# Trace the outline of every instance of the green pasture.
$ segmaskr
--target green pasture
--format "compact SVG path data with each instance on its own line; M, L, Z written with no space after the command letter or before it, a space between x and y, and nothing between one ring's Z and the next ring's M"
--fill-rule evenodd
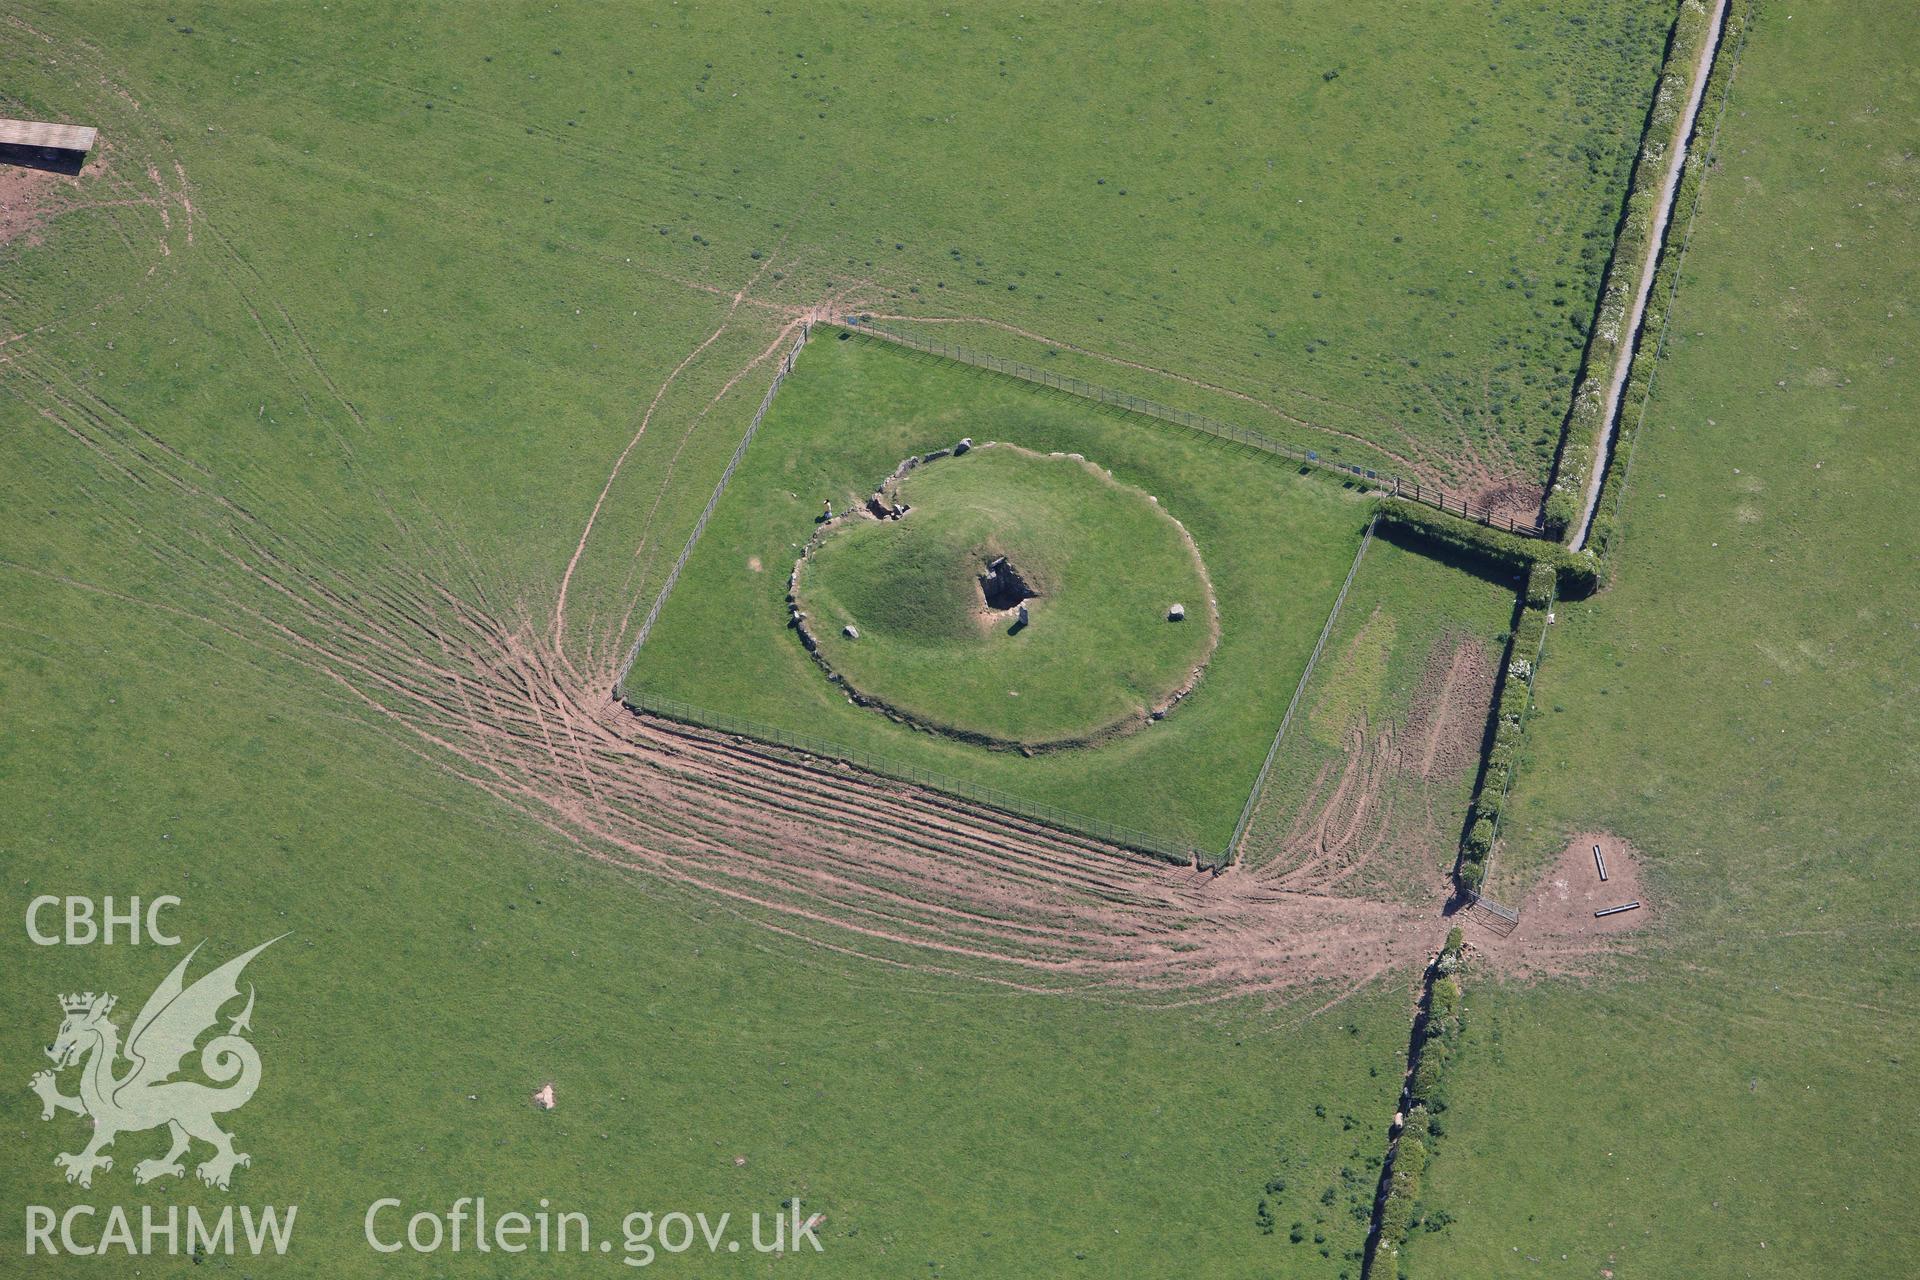
M910 974L784 941L718 905L595 866L533 819L435 768L408 739L255 627L245 566L211 560L210 511L244 511L298 581L321 580L360 599L419 575L486 600L502 620L544 634L589 510L608 495L570 585L566 651L617 654L622 616L652 597L766 386L770 365L739 375L787 321L754 301L813 302L844 282L839 239L880 172L818 164L799 187L782 140L689 133L670 85L714 55L684 41L605 42L608 11L264 9L30 5L0 27L5 114L97 122L108 144L37 243L0 246L0 456L0 702L0 808L6 811L5 1058L18 1086L1 1092L0 1255L39 1274L101 1273L120 1259L21 1259L22 1204L300 1204L293 1254L269 1265L144 1259L141 1274L518 1274L503 1257L377 1258L361 1242L360 1216L377 1195L435 1208L463 1195L572 1204L602 1221L635 1208L771 1212L788 1195L829 1214L822 1274L1033 1274L1036 1269L1338 1276L1362 1242L1353 1208L1381 1147L1405 1036L1401 992L1378 987L1333 1007L1147 1009ZM45 1124L27 1088L69 989L110 989L135 1006L178 956L165 948L41 949L23 937L25 902L40 893L181 895L173 922L213 960L290 929L256 964L263 1091L232 1123L252 1161L229 1200L190 1183L135 1191L128 1175L153 1139L129 1135L92 1191L62 1184L52 1156L79 1145L72 1118ZM1359 521L1336 487L1285 480L1288 505L1322 512L1292 530L1337 583ZM190 487L130 479L86 445L88 435L135 439ZM787 16L787 42L865 25L847 12ZM999 79L971 66L958 86L918 77L930 100ZM758 184L718 201L699 165ZM550 1079L561 1107L539 1115L527 1094ZM762 293L735 309L731 296L764 263ZM929 220L952 206L939 191L916 199ZM1164 436L1102 418L1115 437Z
M790 1255L781 1266L823 1276L1181 1271L1331 1277L1350 1266L1364 1226L1319 1196L1382 1149L1404 1035L1401 995L1378 989L1317 1018L1245 1004L1157 1012L1130 1002L1032 994L848 959L763 930L716 903L607 869L364 726L339 719L303 672L225 653L212 630L9 573L0 584L9 638L0 667L9 731L0 742L6 929L0 937L0 1056L11 1075L1 1094L0 1273L43 1275L524 1275L527 1257L375 1255L361 1236L366 1207L384 1195L441 1212L459 1196L484 1194L495 1212L552 1205L587 1212L600 1232L637 1210L773 1215L788 1196L827 1216L823 1255ZM136 1189L130 1168L165 1145L159 1133L124 1135L90 1191L64 1185L52 1157L85 1141L82 1120L43 1121L27 1084L62 1017L57 995L89 988L119 995L125 1024L185 948L31 946L22 928L27 901L41 893L183 898L165 918L189 946L207 940L193 973L289 930L248 969L264 1081L256 1098L226 1121L253 1160L224 1195L190 1181ZM293 1245L285 1259L23 1257L22 1205L175 1205L299 1205ZM660 1273L761 1274L772 1262L688 1255L656 1262ZM624 1274L619 1255L544 1256L540 1268L563 1274ZM1271 1179L1286 1180L1278 1234L1261 1233L1255 1208ZM1288 1243L1292 1221L1321 1222L1328 1245ZM528 1095L551 1080L559 1107L542 1114Z
M1410 1274L1688 1276L1883 1276L1913 1269L1920 1138L1906 1097L1920 1022L1912 855L1920 697L1915 586L1920 580L1908 515L1920 497L1911 441L1915 267L1920 251L1907 124L1920 109L1909 23L1901 6L1764 7L1747 35L1623 500L1610 587L1589 601L1559 604L1494 868L1497 897L1523 895L1573 831L1610 828L1641 851L1652 915L1634 953L1600 966L1596 983L1473 986L1473 1025L1455 1070L1448 1146L1429 1177L1427 1199L1455 1220L1439 1234L1415 1234Z
M1264 454L874 340L820 331L787 380L626 681L628 691L668 698L1002 789L1022 798L1213 850L1223 848L1358 543L1367 509L1353 491ZM902 458L950 446L962 437L1008 443L1041 452L1077 453L1151 496L1192 534L1217 592L1222 635L1197 689L1165 720L1118 740L1030 757L936 737L851 703L817 668L788 623L786 573L807 542L823 500L839 509L864 499ZM1108 657L1090 649L1080 653L1093 681L1105 682ZM932 465L963 468L977 461L970 456ZM1043 608L1035 613L1035 636L1047 625Z
M1340 446L1342 430L1448 473L1545 478L1673 9L1657 0L1608 0L1561 9L1484 0L1240 6L1108 5L1097 22L1064 8L1000 3L963 9L815 5L515 6L374 5L357 2L294 10L235 4L89 6L84 24L56 7L28 6L22 18L99 50L164 125L197 182L223 170L258 213L301 230L259 250L293 264L311 242L376 256L417 218L460 232L401 247L390 283L454 269L464 241L509 241L496 270L464 273L464 291L550 298L547 322L564 326L614 300L565 281L569 263L590 262L642 316L687 280L734 290L763 268L754 295L782 303L841 302L919 317L988 317L1033 333L1234 389L1293 414L1307 443ZM1240 399L1234 409L1267 430L1287 421ZM1125 383L1139 371L1103 363L1100 377Z
M911 470L890 495L908 510L901 520L849 519L836 524L802 562L796 597L823 660L853 688L924 725L1015 743L1043 743L1141 727L1204 662L1213 645L1211 587L1183 531L1146 493L1111 482L1091 463L982 443L964 454ZM985 596L997 562L1009 576L1004 600ZM1170 608L1191 601L1192 616L1173 622Z
M533 815L467 783L261 623L257 564L376 612L400 583L483 599L490 618L610 672L704 506L804 308L848 310L1229 420L1337 457L1458 482L1545 478L1673 9L1672 2L1028 6L54 4L26 0L0 24L0 114L97 123L106 145L32 238L0 245L0 908L0 1065L0 1274L524 1275L524 1259L374 1255L360 1233L371 1200L581 1208L603 1229L631 1210L823 1211L826 1254L777 1264L832 1276L1270 1275L1352 1280L1406 1055L1409 973L1349 997L1160 1008L891 967L783 937L722 903L592 861ZM1920 1149L1906 1096L1919 1018L1910 817L1919 780L1912 466L1915 80L1907 14L1878 4L1763 7L1751 30L1612 542L1611 586L1557 611L1490 891L1522 899L1573 830L1610 828L1642 850L1651 910L1635 951L1527 985L1476 959L1436 1157L1406 1265L1417 1276L1885 1276L1911 1270ZM817 327L635 669L633 683L1215 848L1226 838L1356 546L1366 508L1337 485L1233 446ZM858 501L903 457L967 435L1086 455L1187 525L1219 590L1223 638L1196 695L1163 723L1097 750L1022 758L921 735L840 700L785 627L784 582L822 500ZM290 930L254 967L263 1088L232 1124L252 1160L227 1197L188 1182L136 1190L130 1168L158 1139L132 1134L92 1191L64 1185L52 1157L80 1145L81 1121L44 1122L28 1089L70 990L112 990L134 1008L179 956L164 947L37 948L20 925L35 894L181 896L171 922L212 962ZM1400 716L1439 638L1497 643L1511 591L1376 539L1279 762L1249 852L1262 852L1356 721ZM22 1258L24 1204L299 1204L293 1253L275 1262ZM1409 839L1370 895L1408 895L1450 852ZM1470 776L1429 785L1435 829L1457 828ZM177 481L124 471L100 440L129 441ZM655 1264L701 1275L769 1269L696 1255Z

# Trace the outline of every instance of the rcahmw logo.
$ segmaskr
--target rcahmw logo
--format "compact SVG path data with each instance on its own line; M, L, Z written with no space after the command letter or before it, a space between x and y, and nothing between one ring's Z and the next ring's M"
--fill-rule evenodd
M240 998L240 974L278 937L255 947L187 984L186 973L199 947L178 963L146 1001L121 1040L114 995L90 992L60 996L63 1019L46 1055L55 1065L32 1076L29 1087L41 1099L43 1121L65 1112L90 1120L93 1135L79 1151L56 1154L53 1162L70 1184L91 1189L95 1175L111 1174L115 1159L106 1152L121 1136L164 1127L171 1143L163 1153L133 1164L131 1182L140 1186L186 1175L186 1158L198 1143L213 1149L195 1168L196 1178L208 1187L228 1190L236 1170L252 1163L216 1118L237 1110L252 1098L261 1080L261 1058L249 1038L256 993L249 983L244 1004L220 1029L222 1010ZM63 1210L29 1204L26 1215L26 1253L184 1253L285 1252L298 1207L240 1207L238 1235L232 1205L215 1214L197 1208L72 1205ZM61 1093L59 1074L78 1068L75 1094ZM199 1078L182 1078L189 1060L197 1060Z

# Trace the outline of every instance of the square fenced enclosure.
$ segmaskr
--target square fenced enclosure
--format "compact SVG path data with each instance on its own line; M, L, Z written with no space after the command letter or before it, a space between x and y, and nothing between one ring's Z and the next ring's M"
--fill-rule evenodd
M1355 490L1256 450L856 334L820 328L782 387L623 685L629 702L773 740L800 738L901 776L938 775L1004 793L1019 807L1135 828L1174 845L1223 850L1356 550L1371 507Z

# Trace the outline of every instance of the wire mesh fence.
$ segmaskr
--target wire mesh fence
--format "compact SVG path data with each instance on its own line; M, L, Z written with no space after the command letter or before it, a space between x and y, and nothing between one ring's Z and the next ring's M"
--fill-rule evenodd
M649 609L623 662L615 686L616 695L627 679L641 649L646 642L681 574L748 449L785 378L792 372L797 358L811 335L812 323L808 322L783 358L779 369L768 388L705 506Z
M1348 592L1374 536L1377 518L1369 522L1357 552L1287 707L1227 847L1229 860L1237 862L1241 859L1240 847L1266 785L1286 733L1326 643L1335 625Z
M789 349L642 622L621 667L614 692L633 710L801 753L844 762L866 771L1176 862L1226 866L1232 860L1273 759L1271 749L1228 846L1218 853L1142 830L1037 802L984 784L650 692L625 688L632 669L780 388L813 332L809 321ZM822 321L926 354L992 371L1244 445L1366 483L1384 493L1525 536L1545 537L1539 524L1526 525L1438 489L1355 464L1322 457L1315 450L1296 448L1260 432L1003 357L936 342L876 324L870 315L833 315ZM1275 740L1276 747L1295 708L1291 702Z
M868 772L984 805L1009 815L1032 819L1054 827L1182 863L1214 860L1215 855L1155 834L1031 800L996 788L922 767L901 760L696 705L645 690L625 690L620 697L632 710L816 757L848 763Z
M1536 521L1524 522L1436 487L1352 463L1322 457L1318 451L1292 446L1252 429L1237 426L1206 415L1174 407L1012 359L939 342L885 326L864 313L833 316L833 321L853 331L930 355L989 370L1247 446L1347 478L1364 481L1390 495L1525 537L1546 538L1546 528Z

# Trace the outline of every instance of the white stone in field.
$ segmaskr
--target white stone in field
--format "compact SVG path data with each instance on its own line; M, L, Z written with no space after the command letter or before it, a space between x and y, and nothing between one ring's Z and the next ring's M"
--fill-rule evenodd
M846 624L843 628L843 634L847 639L859 639L859 633L856 626L852 624Z
M1184 604L1180 603L1174 603L1168 610L1168 620L1173 621L1180 621L1184 620L1186 616L1186 612Z

